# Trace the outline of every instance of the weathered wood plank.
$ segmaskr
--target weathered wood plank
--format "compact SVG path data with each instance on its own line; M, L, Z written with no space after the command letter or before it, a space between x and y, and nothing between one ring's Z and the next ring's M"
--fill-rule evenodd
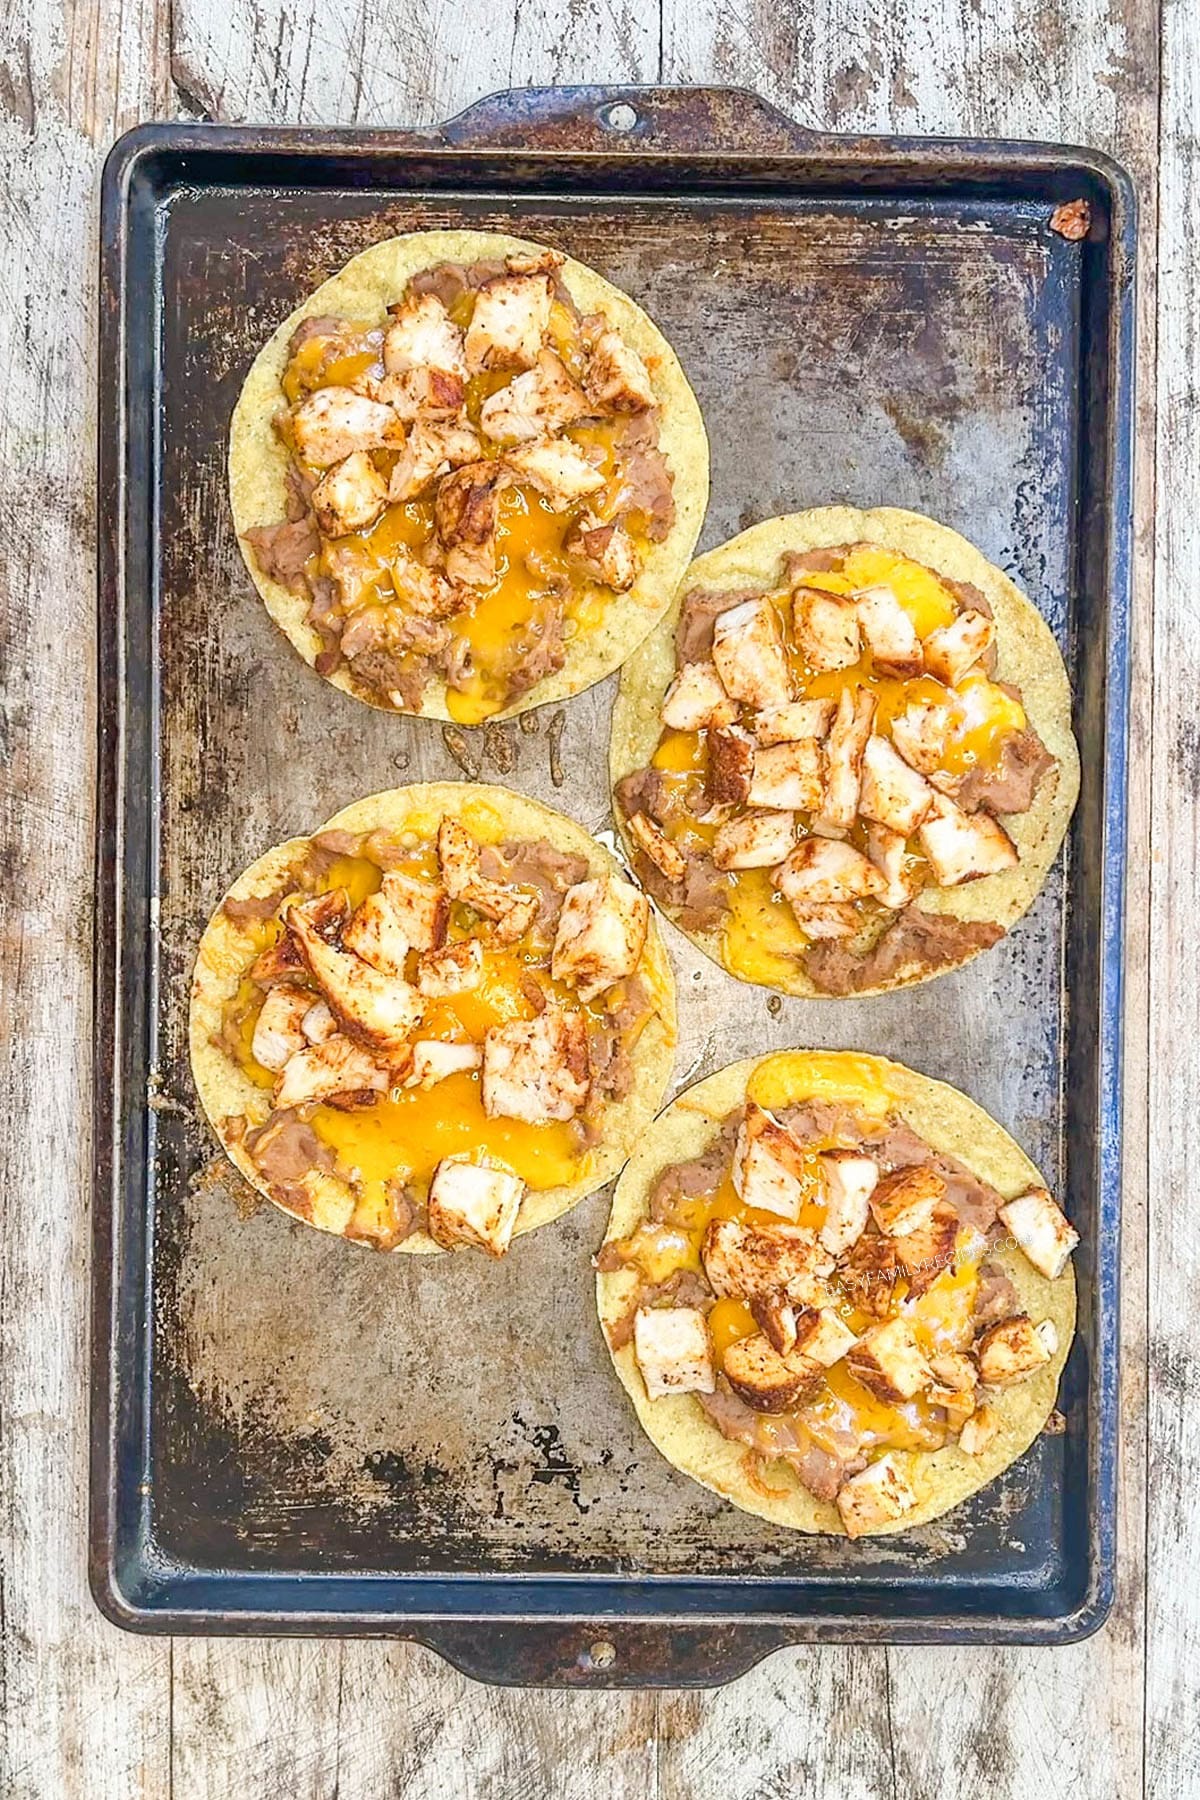
M1195 1324L1195 1275L1200 1249L1194 1185L1200 1142L1192 1069L1200 1007L1200 958L1197 941L1200 738L1195 697L1200 671L1200 531L1195 500L1200 491L1200 283L1195 256L1200 226L1200 151L1196 123L1200 97L1200 14L1188 0L1168 0L1164 9L1160 221L1157 256L1162 295L1157 392L1157 573L1153 636L1154 690L1151 942L1151 1093L1149 1187L1153 1200L1149 1285L1151 1302L1146 1630L1146 1792L1156 1800L1182 1800L1200 1790L1200 1729L1195 1700L1200 1648L1200 1603L1195 1574L1200 1545L1197 1481L1200 1476L1200 1347Z
M161 15L139 0L81 0L80 5L10 9L0 65L0 235L6 249L0 267L0 591L5 597L4 745L0 909L0 1064L6 1073L0 1133L0 1607L0 1791L10 1800L166 1793L168 1780L169 1646L126 1638L100 1618L86 1590L87 1345L91 830L92 812L96 179L113 135L163 102L166 61Z

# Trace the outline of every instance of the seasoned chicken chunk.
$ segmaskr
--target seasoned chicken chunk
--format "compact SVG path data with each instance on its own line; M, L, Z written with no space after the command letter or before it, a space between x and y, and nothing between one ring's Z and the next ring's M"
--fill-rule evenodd
M574 1118L587 1098L589 1080L586 1029L583 1018L548 1004L543 1012L530 1020L514 1020L488 1029L483 1043L482 1094L485 1115L518 1119L534 1125Z
M931 1370L907 1320L895 1317L870 1327L846 1355L847 1367L857 1380L884 1402L894 1404L913 1398L931 1380Z
M1026 1379L1050 1361L1057 1347L1057 1335L1052 1321L1046 1320L1036 1327L1027 1314L1021 1313L1000 1322L984 1331L976 1341L975 1349L980 1381L987 1386L1004 1386Z
M386 871L379 889L358 906L343 934L343 946L383 974L404 976L407 950L428 951L444 940L450 904L445 890L397 871Z
M443 1159L434 1171L428 1194L429 1233L442 1248L451 1249L461 1244L476 1247L497 1258L504 1256L511 1241L525 1189L524 1182L498 1159L455 1155Z
M686 872L687 860L682 851L666 837L660 828L643 813L637 812L629 818L629 831L636 844L670 882L682 881Z
M748 800L755 764L755 749L753 738L738 724L719 728L709 727L706 738L708 755L707 798L712 806L723 807L740 805Z
M605 477L577 447L567 440L545 439L511 451L507 459L509 467L519 479L532 485L549 500L553 508L562 511L605 485Z
M268 990L256 1021L251 1042L251 1055L262 1067L273 1072L281 1071L291 1056L306 1047L307 1041L303 1027L304 1019L315 1003L312 991L281 983Z
M467 370L462 330L451 321L444 303L433 293L408 295L394 311L384 338L383 356L386 373L393 374L416 368L432 368L465 378Z
M380 1067L368 1053L346 1036L338 1033L317 1044L295 1052L285 1065L274 1090L273 1105L278 1111L354 1094L373 1094L389 1088L391 1077L386 1067Z
M633 973L640 961L649 926L649 901L637 888L612 874L577 884L568 890L559 917L552 955L552 978L574 985L582 1002L592 1001L617 981Z
M993 1407L985 1403L976 1407L960 1428L959 1447L966 1455L979 1456L987 1450L995 1439L1000 1428L1000 1418Z
M798 913L820 909L828 905L849 903L880 894L885 884L879 872L864 855L850 845L833 839L808 838L802 840L772 878L772 882Z
M856 1243L866 1226L869 1215L869 1200L879 1178L878 1164L870 1157L850 1149L823 1152L819 1158L826 1211L826 1215L820 1231L820 1240L824 1248L834 1256L839 1256Z
M933 1379L924 1393L926 1400L943 1408L949 1430L959 1431L976 1410L976 1389L978 1377L976 1366L968 1355L957 1352L948 1352L929 1358Z
M715 866L722 871L776 866L788 856L795 842L795 821L793 813L782 811L751 812L719 824L714 837L712 855Z
M328 537L339 537L367 530L381 514L388 501L388 483L375 466L368 451L359 450L328 470L312 491L311 504L320 530Z
M839 1262L841 1277L857 1308L877 1318L886 1318L890 1314L900 1271L893 1241L869 1225Z
M1045 1188L1035 1187L999 1208L999 1216L1032 1264L1049 1279L1054 1280L1061 1275L1071 1254L1080 1241L1078 1234Z
M860 626L854 600L818 589L801 586L794 590L792 601L795 644L808 665L814 672L830 672L853 666L860 657Z
M898 678L911 678L920 674L923 667L922 646L911 618L891 588L881 585L859 591L853 598L861 632L871 655L873 665L877 673Z
M457 422L439 423L418 423L413 426L407 441L393 468L388 489L390 503L402 503L425 493L435 479L479 459L481 455L481 442L472 428Z
M919 1230L927 1224L937 1203L945 1197L946 1181L932 1166L914 1165L895 1170L879 1179L871 1194L869 1204L877 1225L886 1236L898 1238Z
M616 330L611 328L600 332L593 343L585 375L585 386L594 411L605 413L634 413L654 407L656 399L649 372L638 353L627 344Z
M707 1278L716 1295L752 1301L776 1293L799 1307L820 1309L828 1304L830 1296L825 1280L833 1271L834 1259L818 1245L812 1233L794 1225L752 1226L736 1220L714 1219L706 1226L700 1254Z
M894 1522L915 1506L918 1496L893 1455L889 1452L844 1482L837 1494L836 1504L848 1537L856 1538Z
M299 457L314 467L327 468L344 461L356 452L401 447L404 441L404 426L390 407L362 396L347 387L329 386L316 391L300 404L291 415L291 431Z
M906 838L912 834L928 812L933 800L933 791L923 777L909 766L887 739L873 734L866 743L862 761L859 812L864 818L873 821Z
M588 398L554 351L545 348L539 355L535 366L514 377L510 384L486 398L480 411L480 424L484 433L495 442L506 445L552 437L590 413Z
M452 617L473 603L475 597L469 590L446 578L435 569L431 568L403 549L398 549L390 555L390 573L396 597L404 611L431 620L442 620ZM345 649L347 626L342 642Z
M793 903L792 910L797 923L806 938L811 941L845 939L853 936L862 929L863 921L854 903L831 903L817 906L807 907Z
M948 696L945 702L927 699L913 699L892 720L892 739L894 746L910 767L928 776L941 767L947 752L947 744L952 718L951 704Z
M815 1310L810 1308L799 1315L796 1322L796 1334L793 1356L804 1358L822 1368L827 1368L841 1360L856 1344L855 1334L831 1306Z
M778 614L768 599L747 600L719 614L714 623L712 659L724 688L731 697L759 709L781 706L791 701L792 687Z
M325 1000L319 999L312 1004L302 1020L302 1031L307 1044L320 1044L337 1033L337 1025L331 1010Z
M342 1031L371 1051L384 1055L403 1048L424 1007L420 994L403 979L383 975L360 958L327 942L310 920L311 901L289 907L285 922L315 981L329 1005Z
M795 1306L781 1293L775 1292L754 1297L749 1303L752 1315L774 1350L786 1358L795 1347L797 1334L797 1312Z
M423 954L418 961L417 988L424 996L439 998L474 990L482 977L484 960L482 946L476 938L464 938Z
M792 811L819 811L824 796L824 754L820 742L812 737L758 749L754 755L753 772L747 797L748 803L755 807Z
M737 703L728 697L712 662L691 662L683 665L668 688L662 706L661 716L664 724L670 729L687 732L730 723L737 715Z
M538 897L515 886L484 877L480 869L480 849L470 832L457 820L445 816L439 827L437 842L438 859L447 891L452 899L461 901L495 924L494 937L501 942L516 942L533 926L539 910Z
M899 910L906 906L917 892L917 882L906 866L907 840L904 835L872 822L868 827L866 837L868 858L880 872L886 884L879 896L881 903L888 908Z
M951 687L955 687L988 651L994 639L993 621L979 612L964 611L949 625L934 631L924 642L924 661L929 673Z
M491 369L532 369L543 346L550 321L554 300L554 284L550 273L500 275L484 283L478 292L465 340L466 361L471 374Z
M756 1411L770 1414L787 1411L796 1405L804 1394L817 1386L820 1379L819 1369L808 1359L783 1356L773 1346L764 1331L735 1341L726 1349L723 1360L723 1371L732 1390Z
M893 1234L893 1242L897 1258L907 1278L909 1299L919 1298L955 1261L959 1224L956 1210L948 1201L940 1200L933 1205L929 1218L908 1232Z
M434 513L438 535L446 549L445 568L450 579L482 587L490 586L496 580L496 535L499 491L511 479L501 463L486 460L467 464L442 479L435 496Z
M431 368L411 368L370 383L369 392L371 398L389 406L399 418L407 423L460 423L466 392L464 381L459 375Z
M794 1222L811 1184L811 1171L802 1145L773 1115L749 1100L736 1142L731 1174L734 1189L747 1206L777 1214Z
M819 822L835 830L846 830L853 824L859 804L862 759L870 735L876 708L876 696L870 689L847 686L840 695L833 723L826 741L826 790Z
M710 1337L704 1313L695 1307L642 1307L635 1313L633 1337L634 1354L650 1400L690 1392L713 1393L715 1386L715 1375Z
M836 702L831 698L801 700L759 711L751 722L758 744L765 747L811 739L822 739L827 735L834 716Z
M637 552L630 534L619 521L602 522L590 513L584 513L573 525L564 542L564 553L596 581L619 592L627 591L636 583L639 567Z
M1001 825L987 813L966 814L945 795L935 794L926 817L918 829L919 841L939 885L952 886L1000 872L1017 865L1019 858L1015 845Z
M454 1074L471 1071L481 1066L482 1052L479 1045L472 1043L453 1043L436 1040L416 1040L412 1046L412 1062L404 1086L428 1089Z

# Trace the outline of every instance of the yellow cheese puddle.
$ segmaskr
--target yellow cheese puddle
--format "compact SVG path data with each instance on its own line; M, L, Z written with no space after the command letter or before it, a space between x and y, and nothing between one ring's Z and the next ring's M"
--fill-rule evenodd
M918 636L923 639L932 632L952 622L958 611L956 600L934 572L898 553L865 544L852 550L839 571L805 573L800 579L803 585L843 594L874 586L887 586L892 590L912 620Z

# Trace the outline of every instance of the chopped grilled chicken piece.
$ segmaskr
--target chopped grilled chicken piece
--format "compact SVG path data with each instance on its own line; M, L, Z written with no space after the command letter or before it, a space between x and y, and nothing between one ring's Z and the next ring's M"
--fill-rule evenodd
M444 1158L435 1169L428 1193L428 1218L430 1234L441 1247L450 1249L460 1244L476 1247L499 1259L510 1245L526 1185L514 1172L496 1159L456 1155Z
M586 1101L589 1081L586 1028L582 1015L565 1013L559 1006L549 1006L532 1020L514 1020L488 1029L483 1043L482 1092L484 1112L489 1118L506 1117L536 1124L573 1119Z
M250 1051L254 1060L264 1068L276 1073L283 1069L291 1056L306 1047L307 1040L302 1023L314 1004L314 997L310 990L283 984L272 987L266 994L253 1031Z
M1017 865L1019 858L1015 845L1001 825L987 813L966 814L945 795L935 793L928 813L918 832L920 844L940 886L952 886L1000 872Z
M795 1306L781 1293L775 1292L754 1297L749 1304L753 1317L773 1348L782 1356L788 1356L795 1347L797 1335L797 1314Z
M510 254L504 259L506 269L513 274L553 274L565 265L566 258L564 254L548 247L541 247L529 252L521 251Z
M518 375L506 386L488 397L480 409L480 424L484 433L495 442L506 445L552 437L589 414L590 406L586 395L553 350L545 349L539 355L535 366Z
M469 426L453 422L439 424L419 422L413 426L406 444L394 465L388 490L390 503L401 503L423 494L435 479L455 468L465 466L481 456L481 441Z
M649 927L649 903L645 895L629 883L611 874L576 884L568 890L560 912L552 955L552 978L574 985L581 1001L587 1003L638 968Z
M836 1502L847 1536L853 1539L896 1521L916 1505L918 1496L890 1451L843 1483L836 1497Z
M691 1392L712 1393L716 1387L711 1343L706 1319L702 1311L693 1307L642 1307L635 1313L633 1339L634 1353L650 1400Z
M661 716L664 724L670 729L687 732L730 723L737 715L737 703L728 697L712 662L685 663L669 686L663 702Z
M714 622L713 659L719 678L730 697L745 702L758 710L785 705L792 699L792 684L778 614L770 601L762 598L745 601L719 614Z
M863 754L870 735L876 707L876 696L869 688L846 687L840 695L834 721L826 741L826 791L819 823L836 830L846 831L853 824L858 808Z
M424 1007L420 994L403 979L383 975L360 958L327 942L313 926L308 913L311 901L289 907L285 921L317 985L324 995L342 1031L370 1050L384 1054L403 1048Z
M1030 1262L1048 1279L1055 1280L1061 1275L1071 1254L1080 1241L1079 1235L1045 1188L1035 1187L999 1208L999 1216L1013 1236Z
M862 816L906 838L912 834L928 812L933 801L933 791L923 777L909 766L886 738L872 734L865 747L862 762L859 810Z
M320 530L328 537L338 537L367 530L381 514L388 501L388 483L375 466L368 451L362 450L353 453L340 463L329 469L313 490L311 504Z
M866 1226L869 1215L869 1200L879 1178L879 1166L874 1160L853 1150L845 1149L825 1152L819 1158L827 1214L820 1230L820 1240L825 1249L835 1256L841 1255L857 1242Z
M507 459L510 468L518 478L531 484L548 499L555 510L562 510L604 486L605 477L570 441L545 439L512 451Z
M600 332L593 343L585 376L585 385L594 410L605 413L634 413L654 407L656 398L649 373L639 354L627 344L616 330L611 328Z
M370 397L389 406L398 418L408 423L460 423L466 392L464 381L459 375L429 368L411 368L370 383Z
M936 1204L945 1197L946 1181L932 1166L913 1165L895 1170L881 1177L870 1196L870 1208L880 1231L891 1238L899 1238L919 1230L929 1222Z
M794 1222L811 1181L811 1173L802 1144L764 1108L749 1100L737 1138L731 1173L735 1190L747 1206L775 1213Z
M831 906L840 906L882 893L885 883L879 872L868 859L850 845L827 838L806 838L801 841L772 877L772 883L786 898L799 918L801 914L816 914Z
M840 1264L841 1277L857 1308L877 1318L887 1318L891 1312L896 1285L901 1273L893 1241L870 1226L861 1235Z
M434 509L438 534L446 550L446 573L452 580L488 587L496 580L496 535L499 490L509 479L506 469L493 460L467 464L443 479L437 491Z
M719 825L714 838L712 855L715 866L723 871L776 866L788 856L795 842L795 821L793 813L768 811L747 813Z
M756 807L792 811L818 811L824 794L824 754L819 740L809 738L758 749L754 755L753 773L747 798L749 804Z
M316 391L300 404L291 415L291 429L297 452L304 461L314 467L327 468L344 461L356 452L382 448L400 448L404 441L404 425L390 407L360 395L347 387L329 386Z
M473 373L491 369L532 369L544 344L554 302L554 283L549 273L528 274L511 274L490 279L479 289L466 334L465 347L468 369Z
M450 902L444 890L396 871L386 871L380 887L359 905L344 932L342 946L385 975L404 976L408 950L428 951L444 940Z
M948 697L945 702L926 699L912 699L892 721L892 739L894 746L910 767L927 776L938 771L945 757L953 710Z
M881 675L910 679L920 674L923 667L922 646L911 618L891 588L881 585L859 591L853 598L861 632L869 650L875 670Z
M863 928L863 920L853 903L841 903L806 908L794 904L792 910L798 926L806 938L812 941L847 939L854 936Z
M467 589L451 581L404 550L398 549L390 554L390 573L396 596L405 611L433 620L447 619L464 610L473 603L475 596ZM342 640L345 649L345 631Z
M416 368L430 368L451 373L465 378L467 371L462 330L451 320L443 302L435 294L409 294L394 311L384 338L383 357L386 373L393 374Z
M712 804L720 807L744 804L748 798L755 766L755 749L753 739L738 724L719 728L709 728L707 735L708 764L707 795Z
M927 1291L942 1273L954 1265L959 1223L955 1208L944 1199L934 1204L927 1220L907 1232L893 1234L893 1242L898 1260L907 1277L908 1298L915 1299Z
M440 998L472 990L478 986L483 972L483 948L477 939L467 937L426 953L419 960L417 974L417 989L427 997Z
M930 1358L930 1367L935 1378L942 1386L959 1391L973 1390L978 1380L978 1371L972 1358L964 1352L942 1352Z
M823 1368L830 1367L847 1355L856 1342L855 1334L832 1307L824 1307L817 1310L809 1309L800 1314L796 1322L795 1356L801 1356Z
M537 897L518 888L483 876L479 868L480 848L469 832L457 820L445 817L439 827L437 845L438 858L446 888L452 899L463 902L495 924L494 937L501 942L516 942L533 926L539 909Z
M404 1082L404 1086L428 1089L450 1076L479 1068L482 1061L482 1052L479 1045L472 1043L452 1043L435 1040L416 1040L412 1046L412 1062L410 1071Z
M306 967L286 931L277 941L271 944L256 957L249 970L251 980L258 985L265 987L279 981L289 981Z
M367 1052L345 1035L338 1033L325 1039L322 1043L296 1051L289 1059L280 1076L274 1092L273 1103L277 1111L352 1094L381 1092L389 1086L391 1078L387 1067L380 1067Z
M302 1030L305 1041L309 1044L321 1044L337 1033L337 1023L327 1002L319 998L310 1007L302 1020Z
M795 643L806 663L814 672L830 672L853 666L860 657L860 631L857 611L853 600L817 589L801 586L794 591L792 600Z
M644 813L639 812L629 818L629 831L637 845L670 882L683 881L687 866L687 858Z
M985 1403L978 1406L960 1427L959 1447L966 1455L979 1456L987 1450L995 1439L1000 1428L1000 1418L993 1407Z
M797 1404L803 1395L817 1386L820 1379L820 1370L807 1359L781 1356L763 1331L733 1342L726 1350L723 1359L723 1372L733 1391L756 1411L770 1414L787 1411Z
M907 1320L895 1318L870 1327L846 1355L847 1367L857 1380L884 1402L895 1404L913 1398L931 1379L931 1370Z
M872 822L868 827L866 837L868 857L884 878L886 885L879 895L881 904L898 911L908 904L917 891L917 880L906 870L907 840L904 835Z
M637 552L626 528L618 520L604 522L585 512L573 525L564 542L565 553L596 581L618 592L628 591L635 584L639 568Z
M794 1225L751 1226L736 1220L715 1219L706 1227L700 1254L709 1283L718 1296L753 1300L776 1293L797 1306L819 1309L828 1305L830 1297L826 1282L835 1260L818 1245L812 1233Z
M949 625L934 631L924 642L924 660L928 672L951 687L955 687L986 653L994 640L994 623L981 613L967 611L962 613Z
M1057 1346L1057 1335L1050 1320L1036 1327L1027 1314L1021 1313L1000 1322L984 1331L976 1341L975 1350L981 1384L994 1387L1003 1386L1026 1379L1049 1362Z
M832 698L820 699L806 699L767 709L756 714L750 723L758 742L762 747L826 737L833 719L836 703Z
M959 1431L976 1410L977 1369L971 1357L959 1352L949 1352L929 1358L933 1378L926 1391L926 1399L944 1408L948 1427L953 1431Z

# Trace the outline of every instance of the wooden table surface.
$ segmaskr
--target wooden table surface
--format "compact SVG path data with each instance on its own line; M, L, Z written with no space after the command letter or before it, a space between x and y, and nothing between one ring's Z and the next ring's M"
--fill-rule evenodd
M17 0L0 36L0 551L7 616L0 1033L7 1084L0 1121L0 1795L51 1800L223 1796L269 1800L666 1796L1156 1796L1200 1794L1200 1437L1187 1408L1200 1394L1194 1270L1200 1262L1200 1202L1187 1176L1200 1125L1190 1084L1200 1023L1194 921L1200 785L1200 258L1200 4L1195 0L493 0L61 0ZM780 1653L724 1691L646 1696L489 1691L405 1644L136 1639L111 1628L93 1608L85 1584L91 855L93 812L97 177L113 137L141 118L381 125L437 122L488 90L525 83L657 81L746 83L817 128L1049 138L1102 147L1132 170L1141 198L1138 532L1128 946L1123 1425L1119 1589L1111 1621L1087 1642L1061 1650L818 1648Z

